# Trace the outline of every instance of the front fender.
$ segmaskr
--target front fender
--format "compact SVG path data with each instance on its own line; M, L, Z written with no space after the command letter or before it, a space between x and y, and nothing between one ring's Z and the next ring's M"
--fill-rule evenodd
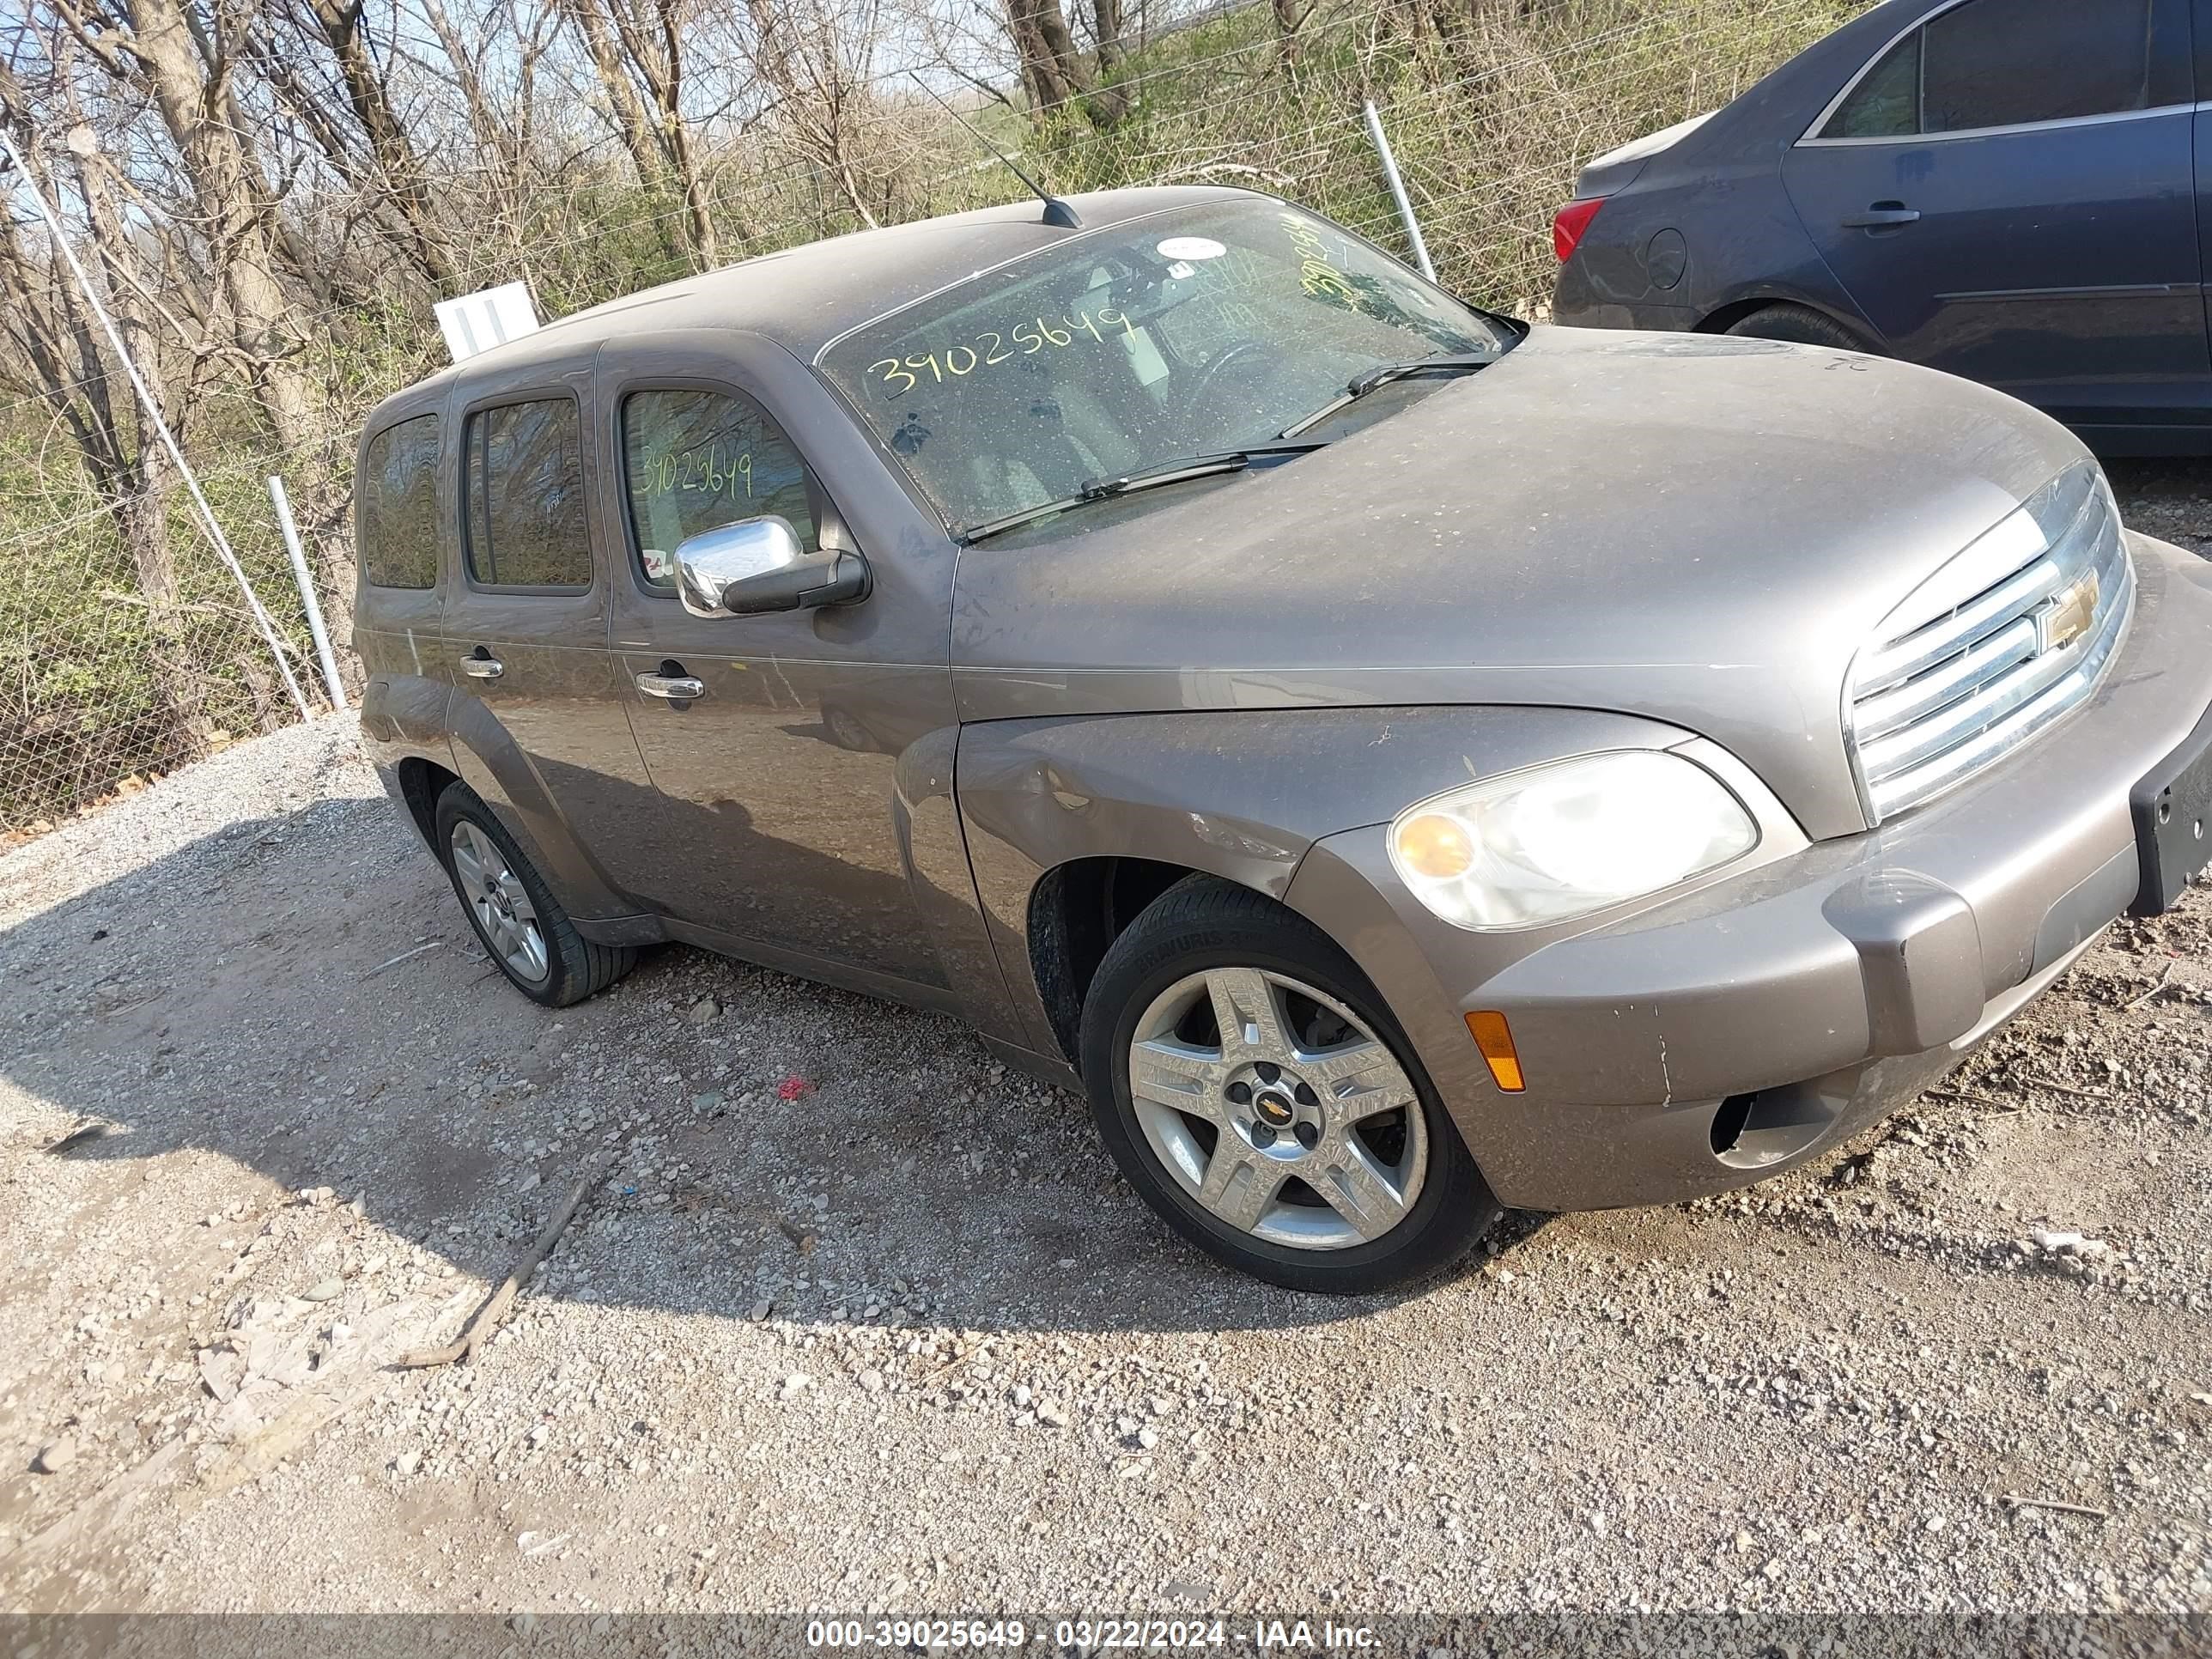
M1407 805L1467 780L1584 752L1674 746L1691 734L1641 717L1571 708L1450 707L1247 709L1008 720L963 726L957 758L957 795L978 895L1009 992L1038 1052L1060 1051L1028 939L1031 899L1048 872L1078 860L1105 856L1146 860L1222 878L1283 899L1307 851L1322 837L1389 820Z

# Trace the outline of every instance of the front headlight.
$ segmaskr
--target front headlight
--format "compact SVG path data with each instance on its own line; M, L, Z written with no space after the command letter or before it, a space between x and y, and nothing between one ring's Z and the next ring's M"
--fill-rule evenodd
M1454 926L1475 931L1512 930L1569 920L1667 887L1731 861L1757 846L1758 828L1741 804L1716 777L1692 762L1663 750L1610 752L1515 771L1468 785L1411 807L1392 824L1389 847L1395 870L1427 908Z

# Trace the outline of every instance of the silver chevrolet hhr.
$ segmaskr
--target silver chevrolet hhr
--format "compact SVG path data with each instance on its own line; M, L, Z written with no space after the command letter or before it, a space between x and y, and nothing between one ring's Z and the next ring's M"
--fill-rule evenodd
M1453 1260L1509 1205L1541 1211L1662 1202L1741 1184L1832 1147L1936 1079L2059 975L2116 916L2167 908L2212 851L2212 566L2123 529L2101 470L2074 437L2026 406L1960 380L1845 352L1753 340L1533 329L1465 305L1340 227L1280 200L1231 190L1166 188L998 209L816 244L627 299L470 360L387 400L364 432L357 485L364 734L495 959L525 996L558 1006L607 986L652 942L675 939L958 1015L1007 1059L1084 1092L1127 1181L1183 1235L1231 1265L1296 1288L1372 1291Z

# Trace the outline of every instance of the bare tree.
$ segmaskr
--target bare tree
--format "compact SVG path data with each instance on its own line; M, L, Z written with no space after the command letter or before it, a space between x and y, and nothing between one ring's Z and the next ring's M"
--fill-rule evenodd
M204 749L207 729L191 665L175 641L179 587L168 538L167 490L174 477L164 448L150 439L132 390L108 355L95 315L38 217L10 219L0 240L0 380L35 398L64 432L128 557L155 634L169 645L154 654L155 688L179 738L194 754ZM182 424L187 399L170 396L164 370L163 328L149 318L162 272L145 265L145 239L130 234L111 186L112 170L69 87L65 63L53 74L50 104L64 126L58 166L46 161L50 136L33 118L22 85L12 70L0 65L0 112L32 172L27 183L52 203L61 203L82 229L83 259L149 389L173 424Z
M595 0L562 0L563 15L575 25L584 40L595 75L608 105L608 112L635 167L640 183L650 189L661 179L665 163L643 101L624 64L607 16Z
M697 269L708 269L720 263L720 246L698 137L685 111L690 20L683 0L564 0L564 10L577 22L616 120L647 185L665 178L679 198L690 256Z
M247 149L249 130L240 113L231 78L234 62L220 15L212 29L179 0L123 0L121 11L107 11L105 0L50 0L86 54L115 81L149 94L182 161L197 210L197 228L208 245L227 309L235 350L274 436L287 447L307 446L317 396L296 356L300 342L290 328L287 299L277 276L278 232L273 199Z
M309 136L336 174L361 194L369 213L389 226L389 237L423 278L439 289L453 287L459 269L451 235L441 219L428 172L392 95L388 60L380 60L365 18L366 0L272 0L258 27L246 33L255 70ZM337 78L337 96L310 76L308 43L326 49Z
M1091 101L1096 121L1107 127L1119 122L1132 106L1129 93L1115 83L1114 77L1126 59L1124 43L1126 27L1122 0L1092 0L1091 18L1098 85Z
M1009 33L1019 58L1032 109L1041 116L1062 107L1091 86L1090 69L1077 49L1061 0L1007 0Z
M879 217L862 183L864 171L880 178L886 198L901 161L897 155L878 154L871 142L880 112L867 77L883 21L880 0L748 0L751 24L750 68L773 99L762 118L823 179L864 225L876 227Z

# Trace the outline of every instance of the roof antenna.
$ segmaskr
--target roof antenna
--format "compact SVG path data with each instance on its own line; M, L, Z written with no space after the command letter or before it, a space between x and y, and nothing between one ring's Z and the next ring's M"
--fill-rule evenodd
M1082 222L1070 204L1048 193L1012 159L1001 151L913 70L908 70L908 77L969 132L992 155L1007 167L1043 204L1042 223L1057 228L1070 229L1082 228Z

